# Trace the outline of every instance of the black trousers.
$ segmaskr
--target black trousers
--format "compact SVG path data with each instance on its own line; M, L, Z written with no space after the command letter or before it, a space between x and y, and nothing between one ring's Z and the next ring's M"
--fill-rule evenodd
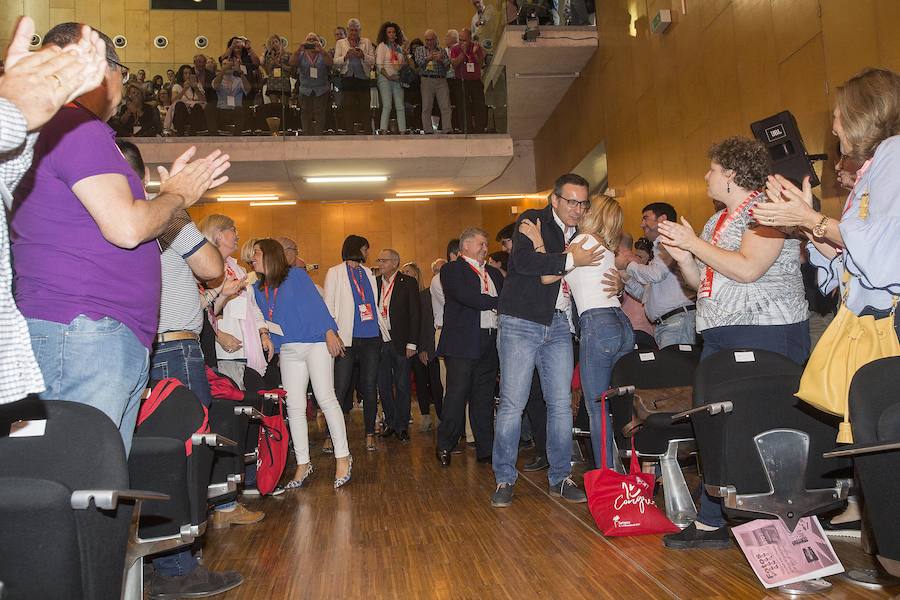
M369 81L350 78L343 78L342 82L344 86L342 90L342 104L340 110L341 127L349 134L354 134L354 124L358 123L363 134L371 134L371 124L372 118L370 105L371 97Z
M452 450L465 430L465 408L468 401L470 421L476 445L476 454L478 458L486 458L492 456L494 394L499 363L496 345L497 339L496 330L481 330L479 359L469 359L445 356L447 388L438 429L437 443L438 450Z
M220 130L223 126L230 125L234 125L236 135L240 135L244 128L245 122L245 112L243 107L236 107L232 109L221 109L209 103L208 102L205 111L207 125L210 132L214 133Z
M385 424L397 431L407 431L410 417L410 364L405 352L401 354L396 351L393 342L385 342L382 346L378 377L378 390L381 398L385 419Z
M487 123L487 109L482 80L461 80L460 104L457 110L460 114L460 129L465 133L473 133L477 134L484 133Z
M547 409L544 400L539 377L537 369L535 369L532 380L531 388L525 410L528 417L531 423L531 429L535 448L534 457L546 456L547 416Z
M375 421L377 409L377 393L376 389L379 360L382 340L380 336L371 338L353 338L351 347L346 348L344 357L336 358L334 369L334 382L336 396L342 404L342 409L346 415L352 409L352 394L348 394L353 378L354 365L358 362L359 366L360 387L363 392L364 422L367 434L374 434Z
M195 134L198 131L207 129L205 112L204 107L197 104L189 108L183 102L179 102L174 105L173 125L178 135L184 135L189 124Z
M416 394L421 416L429 414L429 407L433 403L437 417L441 418L442 403L444 390L440 378L440 367L437 359L433 359L423 366L417 355L410 359L416 387Z

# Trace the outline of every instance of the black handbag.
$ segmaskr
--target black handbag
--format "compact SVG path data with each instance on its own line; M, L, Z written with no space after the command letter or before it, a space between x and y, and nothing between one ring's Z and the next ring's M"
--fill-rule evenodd
M405 64L400 67L399 74L401 85L405 87L410 87L416 85L419 80L419 76L415 69Z

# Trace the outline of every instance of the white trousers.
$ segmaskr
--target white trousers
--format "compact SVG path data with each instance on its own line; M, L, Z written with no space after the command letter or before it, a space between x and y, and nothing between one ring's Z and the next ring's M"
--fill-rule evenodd
M325 341L316 343L289 343L280 345L280 366L283 385L287 393L287 409L297 462L301 465L310 463L306 407L307 409L307 390L310 380L317 401L325 417L334 446L334 454L337 459L349 456L349 450L343 413L337 400L334 388L333 371L333 357L329 354Z

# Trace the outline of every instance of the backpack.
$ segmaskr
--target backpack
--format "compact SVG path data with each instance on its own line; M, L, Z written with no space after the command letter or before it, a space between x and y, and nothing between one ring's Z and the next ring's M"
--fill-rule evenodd
M151 393L140 405L136 426L142 436L172 437L185 440L185 456L191 456L193 448L192 436L197 433L209 433L208 410L197 398L192 391L175 378L166 378L152 384Z

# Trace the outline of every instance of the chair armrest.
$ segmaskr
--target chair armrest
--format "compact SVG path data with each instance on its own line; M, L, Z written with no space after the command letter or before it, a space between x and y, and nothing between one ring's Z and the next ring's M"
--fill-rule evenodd
M234 409L234 414L237 416L247 416L253 419L261 419L263 415L259 410L252 406L235 406Z
M858 444L845 447L822 454L824 458L852 457L887 451L900 450L900 441L895 441L891 442L877 442L866 444Z
M203 445L214 447L237 446L237 442L219 434L213 433L206 433L202 434L194 433L191 438L192 445L197 446Z
M108 510L112 510L116 508L120 499L125 500L156 500L163 501L171 499L169 495L156 492L141 490L76 490L72 492L70 503L72 508L78 510L84 510L89 508L92 500L97 508Z
M711 415L716 415L722 413L730 414L733 410L733 403L730 401L724 401L700 406L671 416L671 421L674 422L687 418L696 413L706 411Z

